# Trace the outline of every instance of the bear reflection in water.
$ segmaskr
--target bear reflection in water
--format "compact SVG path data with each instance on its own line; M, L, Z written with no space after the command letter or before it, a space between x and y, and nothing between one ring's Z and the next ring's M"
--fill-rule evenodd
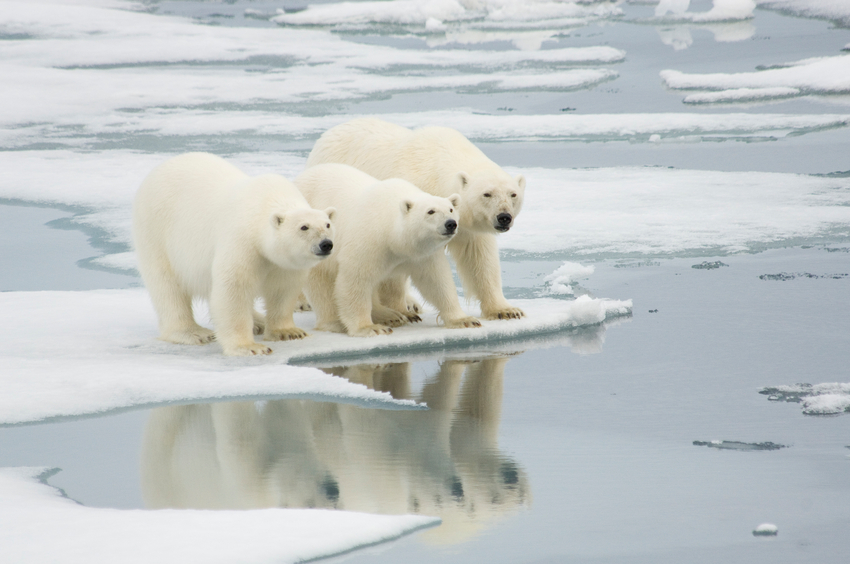
M142 492L148 508L244 509L269 507L326 508L389 514L417 513L442 517L444 524L423 534L435 542L461 542L497 519L529 504L531 499L527 475L518 463L500 451L497 443L506 356L472 361L445 360L415 398L411 391L411 363L341 367L322 370L402 399L417 399L428 404L429 410L387 410L293 399L262 402L236 402L163 407L153 411L146 429L142 455Z

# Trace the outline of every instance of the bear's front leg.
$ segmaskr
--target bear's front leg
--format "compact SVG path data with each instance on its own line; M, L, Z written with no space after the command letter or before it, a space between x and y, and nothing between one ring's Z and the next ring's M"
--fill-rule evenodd
M496 236L488 234L471 234L466 236L460 235L449 244L448 248L456 263L457 270L465 289L469 290L472 295L467 297L475 297L479 299L483 319L519 319L525 315L521 309L513 306L505 299L502 289L501 273Z
M447 328L481 327L481 322L476 318L468 315L461 309L450 266L447 258L442 252L438 252L415 262L410 268L412 281L424 298L438 309L440 317Z
M373 323L372 316L372 297L378 282L365 274L369 270L358 264L358 268L345 268L341 267L336 280L335 301L340 320L350 336L367 337L392 333L392 329L387 326Z
M266 306L266 325L263 337L265 341L282 341L302 339L308 336L307 332L295 326L293 314L303 287L307 278L307 271L280 271L271 272L264 281L263 295Z
M268 346L254 342L254 333L253 302L256 295L256 280L251 280L255 275L253 270L242 265L236 266L231 262L216 256L213 266L213 282L210 300L210 313L214 321L216 339L221 345L225 355L236 356L246 356L271 354L272 350Z

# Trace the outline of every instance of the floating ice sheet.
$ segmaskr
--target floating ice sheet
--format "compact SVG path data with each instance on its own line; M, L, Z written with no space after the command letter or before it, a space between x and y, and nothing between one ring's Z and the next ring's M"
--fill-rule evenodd
M64 416L77 416L136 406L178 402L252 396L303 397L328 401L342 401L392 409L417 408L410 400L395 400L390 396L307 367L286 366L287 362L331 360L341 357L388 354L428 349L443 350L526 338L525 348L533 347L526 339L585 325L593 325L631 312L631 302L584 298L569 302L545 299L514 302L526 310L527 318L509 321L484 321L481 329L447 329L437 326L434 312L426 315L422 323L396 329L392 335L369 338L357 338L317 331L302 341L269 343L275 352L272 356L245 358L224 357L219 346L182 346L158 341L156 319L146 291L136 289L80 292L0 292L0 357L5 367L0 375L0 424L14 424ZM313 313L297 313L296 324L309 331L314 325ZM201 306L198 321L210 326Z
M815 94L845 94L850 92L850 55L836 55L838 56L811 58L783 64L753 72L730 73L689 74L674 70L663 70L660 74L666 85L674 89L694 89L714 91L709 94L692 94L685 99L686 102L727 102Z
M121 510L85 507L63 496L61 492L42 481L53 472L43 468L1 468L0 476L0 544L3 548L2 558L5 562L122 563L167 563L184 564L188 562L222 563L243 562L296 563L339 554L356 548L390 540L420 529L438 524L438 518L411 515L391 516L328 510L270 509L244 511L228 510Z
M850 3L845 0L755 0L760 8L770 8L800 16L823 18L837 21L846 26L850 23Z
M489 24L498 23L507 28L519 22L543 21L581 18L586 20L619 15L623 12L619 7L606 3L569 2L538 0L395 0L389 1L346 2L309 5L305 10L292 13L281 13L270 20L282 25L338 25L353 26L367 24L385 24L426 26L430 19L440 23L451 22L464 22L485 20Z
M738 252L793 239L809 239L850 234L850 179L779 173L699 171L633 167L594 169L508 169L512 174L525 173L528 187L522 213L517 218L515 228L497 239L502 250L510 253L599 255L644 253L667 254L698 250ZM103 230L106 242L117 245L116 253L129 251L132 201L139 184L152 168L169 157L124 151L82 152L55 150L0 152L0 197L48 204L78 206L81 212L72 221ZM292 179L303 170L304 157L284 153L251 153L232 156L231 160L252 176L273 171ZM132 268L132 255L124 254L106 261L111 267Z
M812 385L803 383L804 384L786 385L762 388L759 393L768 396L769 401L777 401L796 402L800 403L805 415L833 415L850 412L850 383L825 383Z

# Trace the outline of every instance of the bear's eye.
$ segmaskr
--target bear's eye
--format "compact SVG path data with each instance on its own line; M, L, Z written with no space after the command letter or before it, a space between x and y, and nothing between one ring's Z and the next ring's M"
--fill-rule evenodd
M490 193L484 193L483 196L488 198L492 196L491 195Z
M307 225L303 225L302 227L301 225L301 230L304 231L308 230L308 226Z
M450 213L453 213L453 208L450 208Z
M327 222L326 227L329 228L331 227L330 223L328 223Z
M435 210L430 210L426 213L429 215L433 215L435 212Z
M511 196L512 198L516 198L517 196L517 194L516 193L512 193Z

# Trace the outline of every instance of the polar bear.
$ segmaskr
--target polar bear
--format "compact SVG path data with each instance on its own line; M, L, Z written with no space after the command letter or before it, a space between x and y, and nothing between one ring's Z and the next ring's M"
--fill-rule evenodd
M307 161L307 167L333 162L351 165L379 179L402 178L431 194L444 197L459 192L463 199L458 235L449 243L448 249L455 261L466 295L480 299L482 316L487 319L510 319L523 317L523 311L509 304L503 295L496 234L508 232L523 204L525 180L522 175L512 178L456 130L444 127L428 127L412 130L374 118L361 118L339 125L325 132L316 143Z
M429 195L404 180L394 179L380 181L350 166L338 164L326 164L309 168L293 181L310 204L317 207L332 206L338 210L335 217L337 245L334 255L310 272L305 290L318 320L315 328L362 337L392 333L391 327L420 319L406 308L404 290L406 280L410 277L424 298L436 307L446 327L478 327L481 323L461 309L449 266L444 255L445 246L457 234L459 196L455 193L446 198ZM387 282L403 290L393 296L377 298L381 285Z
M329 256L333 248L333 207L321 211L312 209L294 185L282 177L273 174L251 177L217 156L204 153L189 153L171 159L154 169L143 182L136 196L133 211L133 236L140 272L157 312L161 340L182 344L203 344L217 339L226 355L270 354L271 348L255 342L253 335L255 325L264 328L264 340L302 339L307 334L294 325L293 310L309 269ZM216 333L197 325L192 310L192 297L207 298ZM254 299L259 296L264 299L266 310L265 321L253 311Z

